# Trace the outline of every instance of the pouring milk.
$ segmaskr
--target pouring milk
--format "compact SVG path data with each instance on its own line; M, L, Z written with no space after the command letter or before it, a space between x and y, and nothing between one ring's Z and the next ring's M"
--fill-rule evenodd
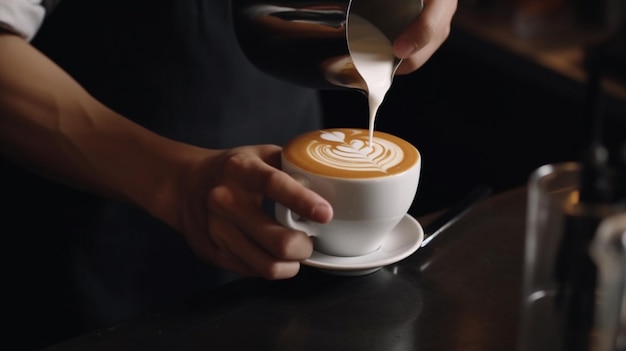
M348 28L347 32L349 48L354 65L366 83L368 90L369 120L369 144L372 145L374 128L376 115L379 108L382 103L387 92L391 86L394 72L395 58L393 51L391 42L379 29L363 18L357 15L351 14L348 19Z

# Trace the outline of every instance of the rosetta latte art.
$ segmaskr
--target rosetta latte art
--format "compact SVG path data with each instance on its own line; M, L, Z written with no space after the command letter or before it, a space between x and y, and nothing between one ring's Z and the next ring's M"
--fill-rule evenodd
M323 131L320 136L323 141L313 141L306 150L311 159L319 163L336 168L352 171L376 171L388 173L388 169L399 164L403 159L403 152L401 148L394 143L387 140L375 137L373 139L372 145L369 144L369 136L356 131L353 135L346 135L345 133L338 131L329 132Z

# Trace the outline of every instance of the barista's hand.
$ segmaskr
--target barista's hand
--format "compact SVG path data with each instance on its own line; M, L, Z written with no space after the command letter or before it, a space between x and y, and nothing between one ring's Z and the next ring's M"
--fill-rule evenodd
M423 10L419 15L409 26L402 35L397 38L394 43L394 53L399 58L404 59L404 61L397 71L398 74L407 74L414 71L419 68L429 59L448 37L451 29L451 23L453 16L456 11L458 2L457 0L424 0L424 6Z
M172 140L150 131L118 114L98 101L64 71L17 35L0 33L0 147L0 155L51 179L104 196L133 203L182 233L193 250L206 261L244 275L276 279L287 278L297 274L300 262L312 254L312 241L303 233L285 228L261 211L262 198L270 198L283 204L302 216L322 222L330 220L333 211L324 199L279 170L280 150L278 146L252 146L226 150L210 150Z
M299 262L309 257L313 251L312 241L304 233L292 230L281 225L264 213L261 206L264 197L280 202L302 216L324 223L332 218L332 210L329 204L320 196L308 189L280 170L280 147L272 145L242 147L209 153L190 166L180 180L179 189L178 228L197 255L211 263L246 276L257 276L269 279L281 279L295 276L299 270Z

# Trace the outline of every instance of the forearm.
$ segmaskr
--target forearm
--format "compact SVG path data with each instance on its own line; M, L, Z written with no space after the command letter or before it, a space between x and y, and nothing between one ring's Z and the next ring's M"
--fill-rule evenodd
M200 149L163 138L130 121L104 106L91 96L66 73L22 39L13 35L0 33L0 120L0 152L9 159L46 177L107 196L135 203L156 215L160 213L159 204L168 202L161 197L172 197L175 190L169 188L177 177L176 173L185 167L187 162L203 153Z

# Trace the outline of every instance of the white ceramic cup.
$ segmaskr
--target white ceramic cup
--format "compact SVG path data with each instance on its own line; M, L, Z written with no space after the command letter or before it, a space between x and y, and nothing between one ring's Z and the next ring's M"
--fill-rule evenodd
M374 132L373 147L369 145L369 131L365 129L338 128L313 131L298 136L284 146L282 154L282 169L294 178L326 199L333 206L334 217L329 223L323 224L303 219L278 202L275 209L276 219L285 226L302 231L314 238L314 249L325 254L337 256L360 256L376 251L382 244L385 238L407 213L416 194L421 170L421 156L418 150L408 142L395 136L381 132Z

